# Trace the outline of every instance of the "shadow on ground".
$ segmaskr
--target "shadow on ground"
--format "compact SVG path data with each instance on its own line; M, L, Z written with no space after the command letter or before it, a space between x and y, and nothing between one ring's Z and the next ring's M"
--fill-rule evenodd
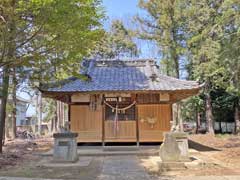
M196 142L191 140L189 140L188 143L189 143L189 147L198 151L204 152L205 151L221 151L221 150L207 146Z

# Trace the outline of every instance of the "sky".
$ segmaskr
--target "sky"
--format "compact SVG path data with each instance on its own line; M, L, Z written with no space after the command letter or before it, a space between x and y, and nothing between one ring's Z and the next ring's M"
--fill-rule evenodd
M137 27L133 20L133 17L137 15L137 14L146 16L146 12L138 7L138 1L140 0L103 0L103 7L104 5L106 15L108 19L106 20L104 24L104 29L109 30L111 20L118 19L122 20L126 28L130 28L129 26L133 27ZM154 43L148 41L138 40L135 42L137 43L141 53L139 58L149 58L154 59L158 58L159 60L159 54L156 45L154 45Z
M111 18L121 18L125 16L130 15L132 16L140 12L140 10L137 6L138 4L138 0L103 0L103 5L105 8L107 16L109 16Z

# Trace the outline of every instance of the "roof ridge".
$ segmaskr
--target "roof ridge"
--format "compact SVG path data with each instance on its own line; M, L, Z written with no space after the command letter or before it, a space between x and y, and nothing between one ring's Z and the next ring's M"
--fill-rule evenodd
M190 83L188 82L193 83L198 83L198 82L193 80L179 79L175 77L169 76L162 74L160 74L162 77L170 79L176 81L181 82L185 82Z
M103 59L95 59L95 61L156 61L154 59L146 58L131 59L130 58L128 59L122 59L112 58L108 59L107 58Z
M126 67L131 66L129 67L134 66L132 67L146 66L146 62L147 64L148 62L149 66L155 66L157 65L155 60L149 59L139 59L135 60L131 59L127 60L113 59L97 59L99 60L95 60L95 66L98 67Z

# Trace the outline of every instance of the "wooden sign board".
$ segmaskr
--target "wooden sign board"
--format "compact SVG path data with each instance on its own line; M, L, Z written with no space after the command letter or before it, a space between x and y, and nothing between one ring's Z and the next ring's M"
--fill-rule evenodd
M118 100L118 98L116 97L105 97L105 101L110 102L117 102Z
M166 102L170 100L170 95L167 93L160 93L160 102Z
M90 95L88 94L73 94L71 97L71 102L90 102Z

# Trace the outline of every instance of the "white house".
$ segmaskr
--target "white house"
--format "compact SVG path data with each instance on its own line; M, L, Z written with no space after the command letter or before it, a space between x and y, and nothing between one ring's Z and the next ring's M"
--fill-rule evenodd
M23 98L18 96L17 99L17 103L16 107L17 111L16 118L16 126L24 125L28 125L28 121L26 117L26 113L30 102L27 100Z
M24 125L28 125L29 119L29 117L27 120L27 116L26 114L30 101L27 100L21 97L17 96L16 113L16 126ZM2 97L0 93L0 108L1 106L1 97ZM11 102L13 100L10 98L7 100ZM11 116L11 114L8 114L8 116Z

